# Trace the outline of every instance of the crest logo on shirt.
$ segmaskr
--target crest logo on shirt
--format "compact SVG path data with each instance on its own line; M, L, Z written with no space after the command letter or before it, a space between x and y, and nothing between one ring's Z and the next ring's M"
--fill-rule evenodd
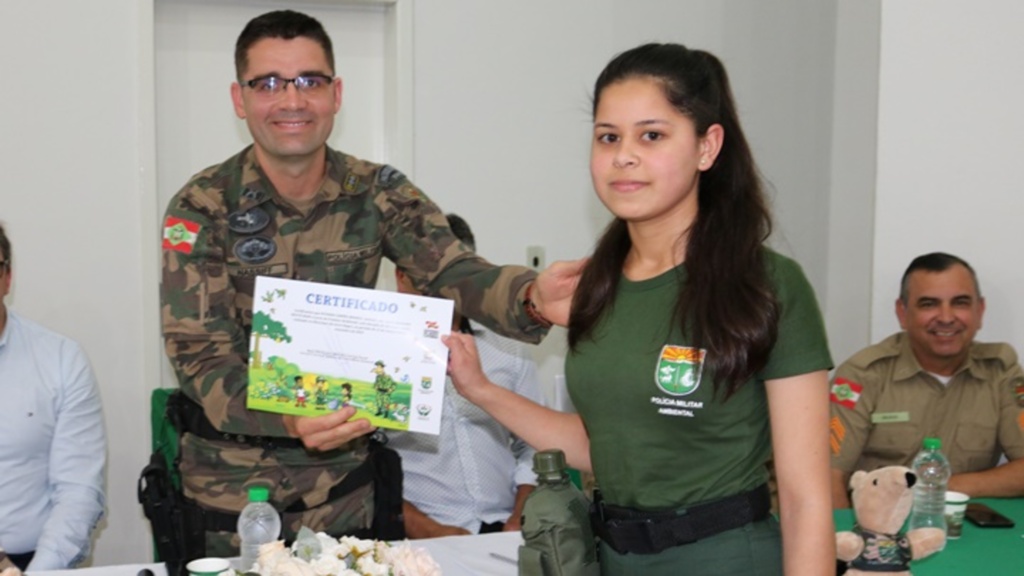
M673 345L666 345L662 348L655 375L655 382L661 391L674 396L682 396L690 394L700 386L703 364L707 350Z

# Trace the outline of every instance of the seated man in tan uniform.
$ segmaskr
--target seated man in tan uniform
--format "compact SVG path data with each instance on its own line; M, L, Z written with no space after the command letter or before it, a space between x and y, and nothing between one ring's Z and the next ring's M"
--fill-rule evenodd
M975 497L1024 496L1024 376L1014 351L1008 344L974 342L975 333L981 328L985 305L973 268L959 257L934 252L914 259L904 274L895 310L903 330L857 353L836 370L832 385L831 428L833 499L835 508L849 508L847 485L851 472L891 465L910 465L925 437L938 437L954 471L948 487ZM1004 453L1009 461L998 465Z

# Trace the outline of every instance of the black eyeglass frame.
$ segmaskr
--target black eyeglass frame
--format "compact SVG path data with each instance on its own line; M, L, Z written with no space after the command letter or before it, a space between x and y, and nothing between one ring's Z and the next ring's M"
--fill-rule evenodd
M274 74L270 74L254 78L247 81L243 81L242 84L259 93L268 94L282 94L287 88L288 84L293 84L298 92L306 92L319 87L308 85L309 81L314 80L318 80L323 81L323 87L328 87L334 82L334 78L325 74L317 73L304 73L292 78L285 77ZM259 84L269 80L281 83L279 88L260 89Z

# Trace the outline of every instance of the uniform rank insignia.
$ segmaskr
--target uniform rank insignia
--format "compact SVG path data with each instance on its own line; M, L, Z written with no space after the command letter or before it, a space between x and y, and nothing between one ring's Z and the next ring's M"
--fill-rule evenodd
M181 252L186 254L190 254L197 239L201 226L196 223L183 219L168 216L165 221L162 246L166 250L172 250Z
M233 250L234 254L242 262L246 264L261 264L271 259L276 253L277 248L274 241L260 236L252 236L242 239L235 243Z
M696 390L700 384L704 359L707 351L701 349L672 345L665 345L662 349L655 375L655 380L659 389L668 394L676 396L688 395Z
M851 409L855 407L863 388L860 384L851 381L844 378L836 378L831 389L830 398L832 402L846 407Z
M348 192L354 192L356 189L359 182L359 177L352 173L350 173L345 177L343 185L343 189Z
M405 178L405 175L391 165L384 165L379 169L377 176L377 181L378 185L386 187L390 186Z

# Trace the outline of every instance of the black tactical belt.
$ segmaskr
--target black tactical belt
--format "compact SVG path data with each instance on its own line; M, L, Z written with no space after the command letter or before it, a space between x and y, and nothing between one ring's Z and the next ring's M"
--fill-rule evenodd
M662 512L648 512L596 502L592 516L595 533L618 553L655 554L675 546L689 544L725 531L767 518L770 513L771 501L768 486L764 484L751 491L708 503L677 510Z
M297 438L264 436L228 433L217 430L207 418L201 406L189 399L182 392L171 396L171 398L178 397L178 411L181 421L180 430L208 440L227 441L269 449L283 448L287 449L304 448L302 441ZM169 411L174 408L169 406Z

